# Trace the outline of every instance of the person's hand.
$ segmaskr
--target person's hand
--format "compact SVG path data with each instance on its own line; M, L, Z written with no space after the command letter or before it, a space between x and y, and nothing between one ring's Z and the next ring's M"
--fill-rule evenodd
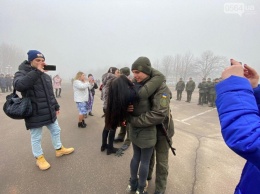
M127 109L127 112L133 112L134 110L134 106L133 105L129 105Z
M123 121L121 124L121 126L125 127L126 125L126 121Z
M88 80L90 83L94 83L94 79L93 76L89 76L88 79Z
M244 75L249 81L253 89L254 88L258 86L259 79L259 76L257 72L252 68L249 66L245 64L244 67Z
M228 78L232 75L242 77L244 77L244 69L242 65L237 61L233 59L230 60L232 65L224 70L222 73L222 76L221 77L223 80Z
M42 72L47 72L44 70L44 66L47 64L44 62L42 63L37 65L37 69Z

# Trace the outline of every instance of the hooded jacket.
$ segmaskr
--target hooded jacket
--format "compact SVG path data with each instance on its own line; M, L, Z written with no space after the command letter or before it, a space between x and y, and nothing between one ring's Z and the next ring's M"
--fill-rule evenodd
M59 109L59 104L58 104L53 92L52 80L49 75L46 74L31 66L28 61L24 61L19 67L19 71L16 72L14 78L14 88L21 93L24 98L26 96L30 98L32 103L33 113L31 117L25 119L25 124L27 129L38 128L49 124L54 123L57 118L56 113Z
M157 133L161 133L160 130L157 130L156 125L163 123L167 130L169 138L173 137L174 132L174 128L172 119L170 113L169 104L171 96L171 93L165 83L165 77L158 71L152 68L151 71L151 76L149 77L140 84L135 84L140 86L138 91L139 101L134 103L134 111L130 119L130 138L132 142L136 145L141 148L148 148L153 146L156 144L158 135Z
M216 102L221 126L222 135L228 147L247 161L243 170L240 181L235 190L235 194L253 194L260 193L260 118L259 114L260 102L260 86L254 89L253 90L248 80L244 78L235 76L231 76L216 85L217 98Z

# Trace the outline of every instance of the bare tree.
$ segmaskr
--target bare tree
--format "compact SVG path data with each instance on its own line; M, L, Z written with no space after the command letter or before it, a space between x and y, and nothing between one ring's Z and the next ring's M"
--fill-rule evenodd
M159 60L157 59L153 61L152 66L154 68L158 70L160 70L160 67Z
M221 70L224 68L224 64L228 62L227 61L226 57L222 56L215 56L213 52L208 50L208 51L203 52L200 58L197 59L194 65L195 69L196 67L196 71L202 78L206 77L205 78L210 76L219 75Z
M173 65L171 70L172 72L173 79L177 82L177 81L181 76L181 72L182 56L180 54L176 54L173 59Z
M23 51L19 49L12 45L7 45L9 44L2 43L0 46L0 72L3 73L8 73L12 74L16 71L18 66L22 61L24 58Z
M182 79L185 80L186 80L188 76L192 75L193 71L193 67L194 59L193 54L189 52L187 52L184 56L180 57L183 59L181 59L180 72L180 77L184 78Z
M169 55L167 56L165 56L162 60L162 70L165 76L165 77L167 81L170 75L171 70L173 65L173 57Z

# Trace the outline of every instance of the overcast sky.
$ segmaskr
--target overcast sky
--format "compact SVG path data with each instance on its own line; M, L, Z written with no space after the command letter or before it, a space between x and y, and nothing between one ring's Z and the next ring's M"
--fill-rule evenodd
M47 63L57 65L57 73L66 77L74 77L77 71L81 70L87 73L91 73L103 68L102 72L107 71L107 67L112 66L122 67L129 66L140 56L147 56L151 61L160 60L167 55L184 54L188 51L199 57L204 51L209 50L213 51L215 55L221 55L247 63L254 67L260 72L260 1L254 0L250 1L198 0L194 1L190 0L185 1L163 0L44 0L0 0L0 43L11 44L24 51L27 60L27 50L34 49L39 50L45 55Z

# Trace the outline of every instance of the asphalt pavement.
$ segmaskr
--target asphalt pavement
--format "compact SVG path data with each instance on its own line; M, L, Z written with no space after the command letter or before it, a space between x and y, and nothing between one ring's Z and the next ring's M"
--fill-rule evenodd
M0 114L0 194L119 194L125 194L125 190L127 186L130 175L130 162L132 155L132 146L124 154L121 158L114 155L106 155L106 152L100 152L101 140L101 136L104 125L104 118L101 117L103 113L102 108L102 102L100 99L100 92L96 90L93 112L94 116L89 116L86 120L87 128L83 129L77 127L78 114L75 103L73 100L73 90L71 84L65 84L62 89L61 98L57 99L61 107L61 114L57 117L61 128L61 138L62 142L65 147L74 147L75 150L73 154L56 158L54 149L52 145L48 129L44 127L42 141L42 146L46 160L51 164L51 168L45 171L39 170L35 163L36 161L31 152L30 135L26 129L23 120L13 120L7 117L2 110ZM175 134L173 138L173 145L176 149L176 157L170 152L169 163L169 173L166 194L232 194L239 180L242 169L245 161L232 152L225 144L222 138L216 109L206 106L197 105L198 95L197 90L193 94L191 103L185 102L186 94L184 92L182 101L176 101L176 92L172 91L174 97L171 101L171 106L175 127ZM148 193L153 194L155 187L154 181L156 176L154 174L149 184ZM0 105L3 106L7 93L0 93ZM120 147L123 143L118 143L114 147Z

